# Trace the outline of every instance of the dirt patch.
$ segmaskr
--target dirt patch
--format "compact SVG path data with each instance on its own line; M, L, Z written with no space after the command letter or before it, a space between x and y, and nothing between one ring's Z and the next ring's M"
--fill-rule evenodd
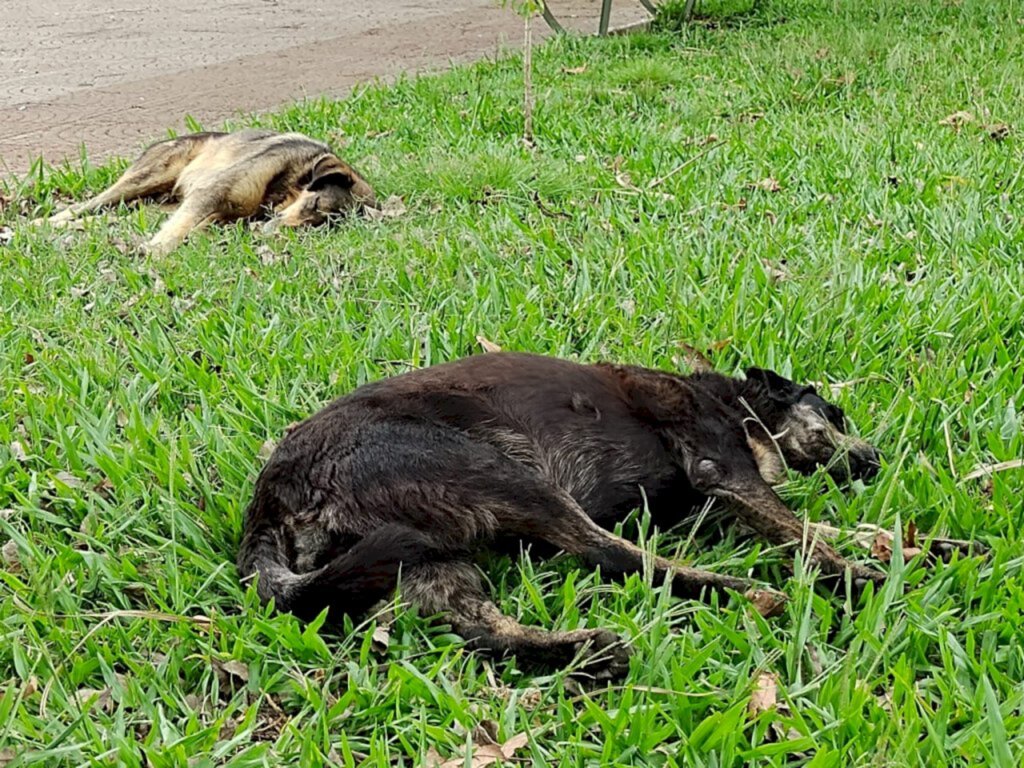
M374 3L311 4L306 0L242 0L220 4L193 0L165 0L160 5L133 0L4 0L4 16L10 33L0 48L0 171L23 173L38 155L51 162L78 156L83 145L94 162L115 154L132 155L145 143L163 136L169 126L183 131L186 115L212 126L237 113L267 110L296 99L321 95L341 96L357 83L402 72L441 69L449 64L494 54L504 46L519 44L523 22L495 0L380 0ZM600 4L595 0L558 0L550 5L567 28L596 31ZM616 27L647 17L637 0L618 0L611 19ZM545 37L547 28L538 20L537 33Z

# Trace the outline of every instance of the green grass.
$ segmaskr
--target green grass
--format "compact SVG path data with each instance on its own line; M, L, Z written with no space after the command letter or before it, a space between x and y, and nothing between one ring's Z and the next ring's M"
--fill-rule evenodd
M120 212L66 233L28 227L16 201L0 217L16 234L0 254L0 536L7 562L0 570L0 764L153 766L414 765L429 751L458 758L486 725L502 739L529 734L517 756L534 765L1019 765L1024 757L1023 470L966 480L975 466L1022 456L1022 398L1024 35L1019 5L1011 0L779 2L665 35L553 42L536 53L536 149L521 147L521 63L510 59L360 91L344 101L302 103L258 122L332 138L386 196L403 194L409 211L401 217L267 239L243 225L213 228L165 259L142 260L118 245L141 240L164 216L151 207ZM498 604L525 623L564 628L606 625L627 638L636 653L628 680L611 690L580 691L564 673L537 677L469 653L441 626L400 611L386 650L372 644L372 621L338 635L265 610L237 582L233 559L261 448L293 422L363 381L476 352L479 333L509 349L671 367L684 365L680 341L706 350L724 373L755 363L804 379L844 383L835 398L888 458L877 482L844 494L822 476L788 482L782 494L811 519L903 525L989 543L990 557L937 566L893 565L891 583L857 607L813 588L813 576L731 530L721 540L699 537L683 551L691 562L780 584L792 598L784 616L765 622L738 603L718 608L672 600L637 578L614 584L568 560L496 559L488 572ZM42 211L107 184L123 165L60 168L11 189ZM779 676L779 708L753 717L747 713L755 678L765 669ZM659 534L656 547L670 553L689 539L689 529ZM957 132L939 121L960 109L978 118ZM1009 123L1010 137L992 141L982 124ZM653 533L639 514L629 534ZM778 192L748 186L777 179Z

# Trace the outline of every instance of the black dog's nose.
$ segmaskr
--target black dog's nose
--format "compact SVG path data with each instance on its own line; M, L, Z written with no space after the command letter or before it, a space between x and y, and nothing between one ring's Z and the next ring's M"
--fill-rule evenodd
M879 473L881 454L877 449L871 448L862 452L851 452L849 458L851 475L853 479L858 479L866 481L875 477Z

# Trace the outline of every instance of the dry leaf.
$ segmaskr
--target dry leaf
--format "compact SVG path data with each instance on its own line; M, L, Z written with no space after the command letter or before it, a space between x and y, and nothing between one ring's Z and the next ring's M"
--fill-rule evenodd
M277 253L266 244L262 244L255 250L261 262L264 266L268 266L288 261L288 255L285 253Z
M771 590L751 590L746 595L755 609L763 618L771 618L782 614L789 599L782 593Z
M678 342L677 346L679 346L684 352L683 360L689 368L695 372L712 371L714 367L711 361L704 353L692 346L684 342Z
M480 345L486 354L487 353L500 352L502 348L482 335L477 335L476 340Z
M372 635L371 645L373 651L379 654L384 654L388 651L390 639L390 631L388 626L383 624L376 627Z
M1003 141L1010 135L1010 126L1003 123L996 123L994 124L986 125L985 130L989 138L995 141Z
M20 441L16 440L10 443L9 448L14 459L19 462L23 462L27 460L27 455L23 445Z
M577 67L566 68L562 68L562 72L566 74L570 74L575 75L581 74L587 71L587 65L585 63Z
M958 130L965 125L975 121L975 117L972 113L965 111L958 111L939 121L939 124L951 127L955 130Z
M9 227L5 226L0 226L0 246L4 246L8 244L13 240L14 234L13 230Z
M403 200L400 196L392 195L387 198L378 208L366 208L365 213L370 219L377 220L388 218L395 218L401 216L406 213L406 207Z
M93 486L93 489L97 494L106 499L111 498L115 486L109 478L104 477L101 481Z
M267 439L261 446L258 452L258 457L264 462L268 460L276 447L276 442L272 439Z
M3 747L0 751L0 768L3 768L16 759L18 755L12 747Z
M746 186L750 189L759 189L766 192L775 193L781 191L781 187L778 181L772 177L767 177L757 182L751 183Z
M487 744L470 747L469 764L472 768L484 768L500 760L509 760L513 758L516 751L528 745L528 737L524 732L512 737L503 744ZM466 756L460 756L444 761L433 746L427 752L424 758L424 765L435 768L463 768L466 764Z
M819 61L826 59L830 54L830 48L824 47L817 50L814 55L814 58Z
M875 537L871 547L871 554L883 563L887 563L891 561L893 551L892 546L893 541L891 535L884 531L879 531Z
M743 123L754 123L764 118L766 113L762 112L747 112L737 116L737 121Z
M762 259L762 265L768 277L774 282L781 282L789 279L789 273L774 265L768 259Z
M81 688L76 691L75 696L79 706L84 709L95 707L104 712L110 713L114 708L111 689L108 686L102 689Z
M615 174L615 179L620 187L633 191L640 191L639 188L634 185L628 172L621 171L616 173Z
M754 687L748 707L748 712L754 718L761 713L775 709L777 701L778 676L774 673L762 671L758 674L754 682Z
M6 508L4 509L0 509L0 520L8 520L15 515L15 510L12 508Z
M1005 471L1024 467L1024 459L1015 459L994 464L984 464L980 465L962 478L965 481L976 479L985 476Z
M8 540L0 549L0 561L6 568L9 572L16 572L21 570L21 563L16 542L13 540Z
M915 522L912 520L908 522L906 533L903 542L904 547L917 548L917 543L916 539L917 535L917 527Z
M221 670L229 676L237 679L244 683L249 682L249 670L246 664L237 660L232 660L225 662L214 661L214 663L217 669Z
M58 471L55 476L55 480L68 487L68 488L77 489L84 487L84 482L74 475L66 471Z

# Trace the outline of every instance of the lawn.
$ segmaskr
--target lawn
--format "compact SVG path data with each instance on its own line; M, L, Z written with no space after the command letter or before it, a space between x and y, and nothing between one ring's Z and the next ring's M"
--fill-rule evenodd
M7 189L13 198L0 215L14 239L0 249L0 766L389 766L457 759L494 739L532 765L1020 765L1024 757L1024 469L976 472L1023 453L1024 22L1014 0L763 1L754 9L707 7L710 18L676 32L552 42L535 51L535 147L522 146L522 62L514 57L360 90L345 100L305 102L250 122L327 137L386 195L404 197L402 215L268 238L242 224L211 229L166 258L145 259L131 249L165 216L153 207L132 209L63 233L28 226L21 210L44 211L107 184L124 165L54 168ZM481 351L477 335L510 349L686 370L699 350L723 373L756 364L827 384L858 430L888 457L875 483L839 489L824 475L787 481L780 492L802 515L852 528L859 520L985 541L991 554L934 566L894 561L887 586L857 603L814 587L814 573L720 523L657 532L639 510L624 533L693 563L779 585L792 597L783 616L765 621L739 601L715 606L677 601L636 577L619 584L566 559L495 559L486 570L498 604L525 623L564 628L607 626L626 638L635 653L628 679L596 690L562 672L541 676L469 653L444 626L401 610L387 630L360 619L338 632L270 612L238 584L233 562L244 508L263 457L287 426L363 381ZM777 681L777 706L750 706L768 680ZM864 561L871 555L849 542L842 551Z

